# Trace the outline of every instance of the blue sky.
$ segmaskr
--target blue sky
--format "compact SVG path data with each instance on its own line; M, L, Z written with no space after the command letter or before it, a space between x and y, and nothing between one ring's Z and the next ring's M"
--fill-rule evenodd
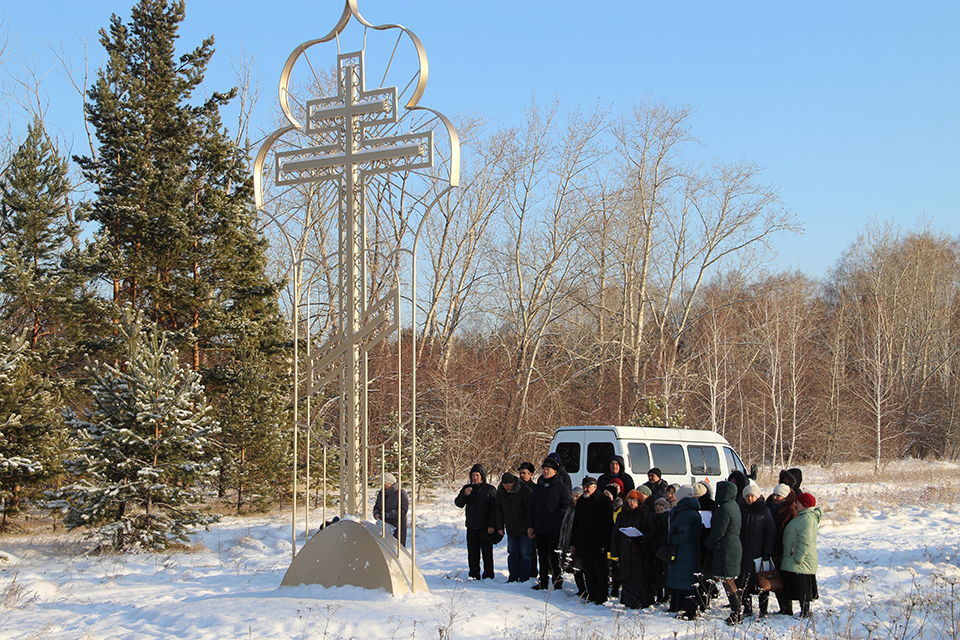
M545 103L557 98L562 109L608 105L617 113L644 97L695 107L692 125L704 159L749 160L765 166L764 180L779 187L782 199L806 229L802 236L777 239L777 269L799 269L817 277L824 275L870 220L891 221L910 230L922 217L937 229L957 236L960 225L960 2L694 2L481 0L359 0L360 11L372 23L399 23L414 31L424 43L430 62L430 77L423 103L450 115L470 111L486 114L494 124L518 124L532 95ZM208 86L219 90L236 84L231 59L243 50L256 56L258 71L268 89L257 112L267 119L280 69L289 52L300 42L327 34L342 10L341 1L272 2L189 0L180 39L184 49L194 47L205 35L215 34L217 51L208 76ZM114 12L127 19L133 0L44 1L5 3L2 12L10 49L43 72L49 119L68 145L82 152L80 99L57 74L49 46L61 46L78 66L83 60L82 40L86 38L93 68L103 63L96 34ZM13 110L0 113L3 128L21 129L24 119ZM15 59L4 63L10 70L20 63Z

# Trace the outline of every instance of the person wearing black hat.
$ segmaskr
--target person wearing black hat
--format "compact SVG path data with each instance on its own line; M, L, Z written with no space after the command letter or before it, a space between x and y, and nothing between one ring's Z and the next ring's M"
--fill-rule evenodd
M526 582L530 576L531 559L533 555L533 540L528 537L526 523L532 489L508 471L501 476L501 482L497 492L496 527L499 534L507 538L508 560L508 582Z
M653 467L647 472L648 481L642 484L651 490L650 503L652 504L658 499L665 496L669 483L662 479L662 473L661 469L657 467Z
M543 460L541 467L542 474L533 493L527 520L528 537L534 540L539 560L539 569L538 582L533 589L547 589L551 586L548 579L551 575L553 589L561 589L563 582L559 558L557 551L562 523L565 514L572 506L572 493L569 487L558 477L559 463L550 456Z
M606 551L610 542L613 519L613 508L611 500L602 492L597 490L597 479L587 475L582 481L583 493L576 505L573 523L571 554L580 561L583 570L587 599L596 604L603 604L607 598L607 576Z
M536 470L534 466L531 462L525 461L518 466L518 476L521 481L529 487L532 493L536 485L534 477ZM529 577L537 577L538 573L537 560L537 554L535 548L531 550L531 560L529 572Z
M470 470L470 483L463 486L455 500L455 505L460 508L465 508L465 518L469 571L469 579L494 579L493 544L490 537L496 533L496 489L486 481L486 471L482 464L475 464ZM483 560L483 574L480 566L481 556Z

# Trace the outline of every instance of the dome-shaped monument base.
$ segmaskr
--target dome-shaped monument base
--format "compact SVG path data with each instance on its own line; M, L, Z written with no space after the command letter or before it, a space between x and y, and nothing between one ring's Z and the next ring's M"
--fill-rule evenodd
M313 536L297 554L282 580L281 586L294 586L302 584L316 584L327 587L354 586L370 589L382 588L395 595L414 591L429 592L420 570L414 566L411 555L404 547L397 558L397 539L382 537L380 528L372 524L344 520L326 527Z

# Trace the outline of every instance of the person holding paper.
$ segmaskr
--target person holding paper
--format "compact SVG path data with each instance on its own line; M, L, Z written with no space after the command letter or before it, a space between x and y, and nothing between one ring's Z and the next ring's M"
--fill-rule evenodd
M634 490L628 493L624 506L619 515L611 537L611 556L619 559L620 581L620 603L630 609L643 608L653 605L655 598L654 582L655 544L655 515L643 506L640 491Z

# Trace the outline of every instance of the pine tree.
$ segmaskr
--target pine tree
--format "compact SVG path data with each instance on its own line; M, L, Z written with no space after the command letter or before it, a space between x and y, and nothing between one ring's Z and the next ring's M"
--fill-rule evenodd
M91 219L99 224L99 236L106 250L96 272L112 289L112 302L141 309L171 335L174 346L188 351L192 368L197 372L233 358L230 351L254 335L267 345L281 341L283 325L277 301L279 286L265 277L266 242L256 230L252 203L252 182L246 171L245 157L222 128L219 111L236 92L216 93L197 105L194 98L213 53L213 37L207 38L196 49L177 58L174 45L185 14L184 2L142 0L133 8L129 26L114 14L109 29L99 33L109 59L88 93L86 112L99 142L98 158L77 158L87 179L97 186Z
M286 387L276 368L255 349L243 349L236 362L218 367L210 376L223 391L216 406L216 416L222 427L218 440L221 452L220 482L221 496L228 490L234 492L236 511L240 513L244 505L252 502L257 510L264 510L273 503L275 496L281 496L288 481L286 463L289 453L289 437L283 432L290 419Z
M2 246L2 262L0 266L0 295L2 299L2 321L6 331L18 334L25 331L31 350L43 354L49 371L60 365L72 353L85 325L80 318L89 317L90 296L85 293L82 263L86 253L77 246L83 210L77 210L70 199L73 188L69 180L67 161L59 156L41 121L36 119L28 128L26 139L18 148L0 179L0 242Z
M9 516L15 515L20 511L23 498L38 494L43 482L60 469L61 453L67 438L56 405L56 396L47 378L36 374L35 365L36 355L29 348L29 341L23 336L0 336L0 500L2 504L2 520L0 528L6 527Z
M84 419L71 414L66 421L78 438L78 457L67 461L67 468L81 479L60 491L61 505L66 511L64 522L68 528L95 527L104 544L118 550L134 547L150 549L162 548L175 541L185 541L190 527L211 522L212 518L193 506L203 501L203 483L213 476L218 462L208 458L209 437L218 431L197 373L182 369L158 326L145 324L141 313L125 310L121 315L120 332L126 346L126 362L122 368L105 364L89 366L93 404Z

